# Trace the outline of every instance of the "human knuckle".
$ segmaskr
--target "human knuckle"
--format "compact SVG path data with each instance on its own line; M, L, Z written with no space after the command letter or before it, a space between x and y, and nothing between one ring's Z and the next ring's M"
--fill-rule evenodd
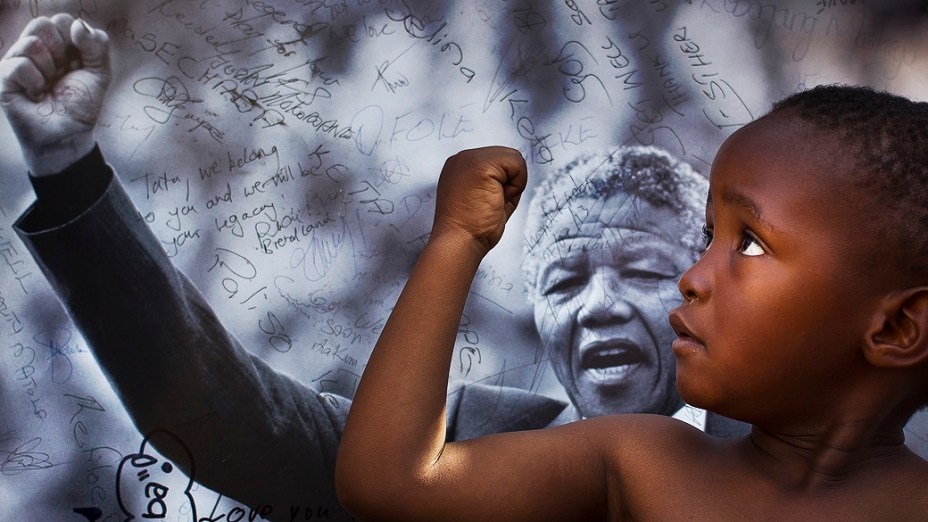
M28 59L21 57L14 57L3 60L3 67L0 71L5 75L17 77L21 77L28 74L33 67L31 63Z
M460 151L448 159L452 166L458 169L469 169L475 167L475 157L472 151Z
M35 35L26 36L22 41L22 46L23 52L30 54L36 54L41 52L47 50L46 42L41 38Z

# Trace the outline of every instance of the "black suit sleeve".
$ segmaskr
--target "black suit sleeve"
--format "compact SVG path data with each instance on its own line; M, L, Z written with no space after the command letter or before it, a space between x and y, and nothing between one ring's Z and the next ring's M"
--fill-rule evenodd
M273 506L275 519L289 520L291 505L329 509L333 521L349 518L338 506L333 484L335 456L348 405L343 398L318 393L277 372L246 351L220 323L207 302L189 280L175 269L97 149L64 172L50 177L32 179L38 200L16 223L17 231L89 344L142 434L164 429L180 440L194 457L191 464L181 452L166 454L201 484L251 506L261 504Z

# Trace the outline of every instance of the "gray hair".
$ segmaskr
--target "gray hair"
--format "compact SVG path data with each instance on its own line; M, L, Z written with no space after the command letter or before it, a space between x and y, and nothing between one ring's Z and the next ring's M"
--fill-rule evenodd
M579 156L541 181L534 191L529 204L523 244L525 289L532 303L536 298L536 281L540 265L542 245L554 240L559 232L551 228L558 214L569 209L579 201L603 200L620 193L642 199L655 206L670 208L676 212L681 222L692 225L684 236L678 239L681 244L692 251L694 262L703 248L702 226L708 187L708 180L686 163L679 161L662 149L646 146L631 146L614 149L590 151Z

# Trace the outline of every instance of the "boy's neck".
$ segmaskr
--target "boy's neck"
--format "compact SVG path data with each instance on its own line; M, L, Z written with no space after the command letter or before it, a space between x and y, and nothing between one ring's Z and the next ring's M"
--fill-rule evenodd
M838 483L853 479L863 473L872 473L883 467L897 462L901 459L910 458L912 454L905 445L902 425L889 425L883 418L877 423L859 418L849 422L835 423L823 430L777 432L754 426L748 438L753 459L772 478L789 488L808 492L831 487Z
M746 446L750 461L783 486L800 491L811 492L831 488L836 484L880 473L909 459L918 459L905 444L905 427L910 418L921 406L920 394L914 394L899 383L908 381L893 373L868 371L849 380L855 383L827 396L832 400L818 402L818 410L797 408L792 415L754 424Z

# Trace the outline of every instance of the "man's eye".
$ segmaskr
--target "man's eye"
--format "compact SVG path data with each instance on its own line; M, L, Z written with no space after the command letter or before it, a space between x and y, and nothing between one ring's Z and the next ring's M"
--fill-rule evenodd
M641 280L662 280L675 278L675 275L669 275L663 272L643 269L627 269L622 271L622 278L629 278Z
M749 236L745 235L739 247L739 251L742 255L749 256L757 256L762 255L765 253L763 249L757 241Z
M565 275L552 278L543 287L542 295L548 296L558 294L564 294L569 293L584 285L585 281L583 277L578 275Z

